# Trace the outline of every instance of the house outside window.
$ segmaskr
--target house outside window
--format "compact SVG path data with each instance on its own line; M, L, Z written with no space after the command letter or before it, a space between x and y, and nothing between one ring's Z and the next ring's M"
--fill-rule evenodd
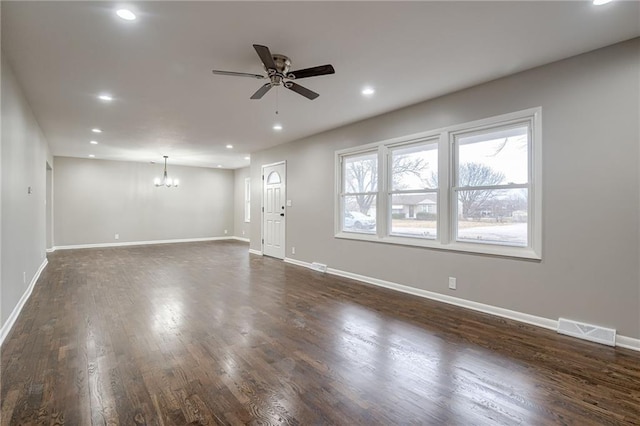
M541 107L361 146L336 152L336 237L383 243L410 245L439 249L535 259L541 259L541 169Z
M389 235L404 236L402 237L435 239L437 235L437 217L427 218L421 215L422 220L418 220L416 215L417 207L420 203L432 203L437 205L438 177L438 138L434 137L388 146L388 158L387 171L389 178L389 193L391 206L395 207L396 213L392 213L389 231Z

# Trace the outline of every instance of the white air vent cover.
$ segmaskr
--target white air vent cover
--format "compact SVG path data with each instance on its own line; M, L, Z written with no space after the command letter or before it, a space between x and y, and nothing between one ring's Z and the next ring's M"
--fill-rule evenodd
M327 269L327 265L326 264L322 264L317 262L313 262L311 266L312 269L320 272L325 273Z
M616 330L588 324L578 322L566 319L560 318L559 317L557 333L563 334L603 344L611 346L615 346Z

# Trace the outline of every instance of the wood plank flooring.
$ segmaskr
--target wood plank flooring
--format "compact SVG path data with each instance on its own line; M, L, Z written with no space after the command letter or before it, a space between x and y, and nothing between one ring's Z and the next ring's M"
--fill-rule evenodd
M49 254L49 262L1 351L1 425L214 425L221 424L356 425L441 424L464 425L543 425L547 424L602 425L640 424L640 353L576 340L553 332L320 273L247 253L247 244L227 241L62 251Z

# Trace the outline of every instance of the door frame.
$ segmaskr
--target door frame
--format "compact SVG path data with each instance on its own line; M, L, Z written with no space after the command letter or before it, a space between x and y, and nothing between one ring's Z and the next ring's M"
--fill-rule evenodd
M261 225L260 223L261 231L261 251L264 255L264 205L265 176L264 172L265 168L279 165L283 165L285 174L283 181L285 186L284 191L285 206L286 206L287 192L287 163L285 159L281 161L261 165ZM288 213L285 207L285 226L283 229L283 242L284 254L283 261L286 257L286 229L287 219Z
M45 163L46 184L45 193L45 243L46 251L51 251L54 246L53 221L53 169L48 160Z

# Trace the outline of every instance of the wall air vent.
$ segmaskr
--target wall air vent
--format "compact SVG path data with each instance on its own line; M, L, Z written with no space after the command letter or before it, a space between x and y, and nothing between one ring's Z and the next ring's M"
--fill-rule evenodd
M327 271L327 266L326 264L322 264L317 262L313 262L311 265L311 269L324 273Z
M611 346L615 346L616 334L616 330L608 328L582 323L562 318L559 318L557 332L563 334Z

